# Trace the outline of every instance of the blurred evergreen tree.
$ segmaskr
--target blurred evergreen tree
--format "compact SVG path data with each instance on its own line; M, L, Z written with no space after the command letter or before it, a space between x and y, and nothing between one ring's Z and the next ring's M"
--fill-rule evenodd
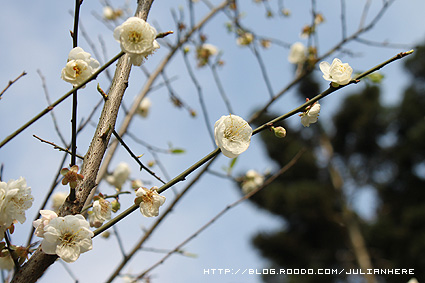
M419 47L413 56L405 60L405 68L412 75L410 85L405 91L399 104L395 106L383 106L381 102L381 91L379 86L366 80L364 88L346 98L333 118L334 129L325 131L319 123L301 129L282 124L287 130L287 138L279 139L269 132L262 132L262 138L270 158L282 168L302 148L308 149L293 167L265 189L253 196L250 200L260 207L269 211L283 219L282 230L258 233L253 239L253 244L270 262L270 267L288 269L346 269L368 266L368 262L362 264L359 254L359 244L353 235L360 230L372 267L379 269L414 269L414 275L377 275L371 279L381 282L406 282L413 277L425 279L425 162L425 47ZM376 192L378 206L373 220L363 220L350 208L351 198L365 186L373 188ZM262 277L265 282L346 282L354 279L343 274L339 275L293 275L283 276L271 275ZM314 96L319 88L314 76L309 76L299 85L298 92L303 99ZM258 126L275 116L266 114L255 122ZM335 175L343 180L340 188L336 182ZM361 89L359 84L355 89Z

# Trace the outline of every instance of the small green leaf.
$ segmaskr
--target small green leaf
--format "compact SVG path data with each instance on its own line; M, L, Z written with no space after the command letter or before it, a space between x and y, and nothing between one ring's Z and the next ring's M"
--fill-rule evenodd
M175 148L177 149L173 149L172 148L171 153L176 154L180 154L185 153L185 150L183 149Z

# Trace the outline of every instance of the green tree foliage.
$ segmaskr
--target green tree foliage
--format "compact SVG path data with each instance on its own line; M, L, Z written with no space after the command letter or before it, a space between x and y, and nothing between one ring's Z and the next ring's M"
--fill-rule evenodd
M425 66L425 47L420 47L412 58L406 61L405 68L411 76L411 82L405 91L399 104L394 106L383 106L381 99L382 94L379 86L366 81L362 90L347 97L333 118L334 130L329 134L317 123L308 128L295 128L284 125L288 132L286 139L277 139L270 133L262 133L262 139L270 157L282 168L302 148L308 149L294 166L265 189L250 198L258 206L283 218L282 228L278 231L258 233L253 239L253 244L270 262L270 267L302 269L337 268L342 269L359 268L358 258L350 238L344 211L351 211L349 204L353 196L366 186L375 189L377 208L373 220L363 220L353 212L354 220L360 227L373 268L382 269L404 268L414 269L415 275L376 275L376 279L382 282L407 282L411 277L425 278L425 182ZM281 276L264 276L264 282L342 282L352 279L344 275L307 275ZM309 77L298 87L299 95L305 98L317 93L317 83L313 77ZM342 191L338 190L329 172L333 167L343 179ZM330 140L332 154L328 163L323 140ZM266 121L271 117L262 117L257 124Z

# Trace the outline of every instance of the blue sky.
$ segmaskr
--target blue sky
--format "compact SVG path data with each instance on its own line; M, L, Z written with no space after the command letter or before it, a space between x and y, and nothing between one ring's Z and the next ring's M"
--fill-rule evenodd
M4 138L47 106L37 69L44 75L52 101L69 90L70 86L59 77L73 43L68 31L72 28L73 19L70 13L75 5L71 1L41 1L8 1L2 4L5 11L0 19L1 47L0 89L25 70L28 74L10 88L0 101L0 140ZM267 263L250 245L250 238L260 231L270 231L281 226L282 221L246 202L234 208L185 247L186 251L198 255L194 258L175 255L152 273L153 282L260 282L260 277L253 275L203 275L204 268L223 268L238 269L267 267ZM152 108L147 119L135 118L129 131L147 142L166 149L169 143L186 150L185 155L160 155L161 161L166 166L169 177L175 176L214 149L202 116L192 119L187 111L173 107L166 89L161 88L150 93ZM35 200L33 207L27 211L27 223L17 226L13 240L15 244L24 244L33 218L39 207L43 196L50 186L62 154L32 138L33 134L60 144L60 140L53 128L52 119L47 115L0 150L0 162L4 164L3 181L24 176L32 189ZM254 109L264 104L269 96L256 61L249 50L236 46L234 36L226 32L224 24L229 20L221 13L202 30L208 37L207 42L216 45L223 53L225 64L220 70L220 77L232 104L235 114L248 119ZM362 37L371 41L405 44L407 49L368 46L358 43L351 43L344 47L354 56L338 53L327 60L337 57L351 65L355 71L364 71L386 60L399 52L412 48L424 39L424 17L425 3L420 0L397 0L373 29ZM171 250L229 204L242 197L231 181L207 174L184 198L158 229L145 246ZM310 1L288 1L284 3L292 13L289 18L276 17L266 20L264 7L249 1L239 1L245 16L241 22L257 33L291 43L298 41L307 42L299 37L300 29L310 22ZM82 255L78 261L68 265L81 282L103 282L121 255L113 237L108 240L97 237L94 241L94 250ZM101 3L97 1L84 1L80 21L100 52L99 36L104 40L108 59L119 53L119 44L114 41L111 30L92 16L93 11L101 15ZM317 4L317 11L323 13L326 21L318 28L319 56L341 40L340 1L325 0ZM293 67L287 61L288 49L273 45L269 50L261 50L275 93L287 85L294 76ZM177 77L172 83L173 89L183 100L201 115L201 109L195 87L189 79L180 52L166 69L167 77ZM208 109L210 127L223 115L228 114L208 69L195 69L200 82ZM261 172L276 169L266 156L258 136L254 136L250 148L237 161L235 175L242 174L251 168ZM383 90L385 103L396 103L400 98L401 91L407 83L401 62L396 62L381 70L385 76ZM147 219L136 212L116 226L128 251L142 234L142 229L153 223L154 219ZM186 1L155 1L148 21L165 30L176 30L170 11L186 5ZM79 118L85 118L100 98L95 89L97 82L106 90L109 82L104 75L79 93ZM349 87L328 97L322 104L321 120L327 120L338 107L339 102L358 85ZM145 77L141 70L133 68L124 101L128 107L144 85ZM161 258L161 253L142 252L127 265L126 272L142 271ZM351 35L357 28L365 1L347 1L347 32ZM54 109L64 135L70 139L70 99ZM132 177L156 183L143 172L139 172L137 166L121 148L111 163L110 171L122 160L132 165ZM283 114L301 103L291 91L273 105L272 111ZM73 282L61 264L54 264L39 282L57 282L57 275L64 282ZM89 126L79 135L78 152L84 154L93 134L94 126ZM353 200L354 206L365 214L375 205L369 194L362 194L359 201ZM163 44L160 50L148 59L146 66L151 71L167 53L167 47ZM141 161L145 163L153 158L146 149L131 140L126 140L137 154L145 154ZM229 159L221 155L212 168L216 171L229 164ZM208 11L202 3L197 3L195 16L198 20ZM377 13L382 1L372 1L368 20ZM80 47L93 54L89 44L80 34ZM102 182L101 190L112 195L114 189ZM132 199L123 197L123 208L132 203ZM170 190L164 194L170 202L174 193ZM292 117L289 122L299 124L299 117ZM177 190L185 187L183 183L176 186ZM270 1L273 8L277 7L276 1ZM59 191L66 191L66 187L58 187ZM91 120L95 123L100 112ZM120 113L118 126L124 116ZM328 85L323 80L323 90ZM130 8L134 10L135 4L131 3Z

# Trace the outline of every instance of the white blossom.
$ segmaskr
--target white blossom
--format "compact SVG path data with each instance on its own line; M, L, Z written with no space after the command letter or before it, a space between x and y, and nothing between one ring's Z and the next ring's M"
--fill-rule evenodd
M147 188L141 187L136 192L136 200L138 199L140 201L139 205L141 213L146 217L151 217L158 216L159 214L159 207L163 205L166 199L164 196L159 195L157 191L158 187L152 187L149 191Z
M102 225L104 221L112 219L111 218L111 216L112 204L108 201L102 198L100 198L100 199L93 202L93 208L91 212L89 212L89 218L90 226L93 227L98 228Z
M202 43L201 49L205 50L211 55L215 55L219 52L218 51L217 47L211 44L205 43L203 45Z
M106 177L106 181L113 186L118 189L121 190L122 186L126 181L131 173L130 168L128 164L124 162L120 162L117 166L114 171L113 174Z
M310 124L315 123L317 122L320 110L321 105L317 102L316 101L313 105L309 106L307 110L301 114L300 113L301 118L301 122L305 128L310 126Z
M246 46L251 44L254 39L253 33L245 32L238 36L238 38L236 40L237 44L241 46Z
M58 216L54 211L46 210L40 210L40 214L42 217L43 218L33 221L33 226L36 230L35 231L35 236L43 238L44 236L44 228L49 224L51 220L58 217Z
M143 98L138 107L136 113L145 118L146 118L149 112L149 110L151 106L151 101L148 97L144 97L146 98Z
M248 170L245 176L241 186L242 187L242 191L246 194L260 187L264 182L264 176L256 171L252 169Z
M132 181L131 184L132 189L136 191L138 190L138 188L142 187L144 185L142 181L143 180L137 179L136 179Z
M198 62L198 66L201 67L206 65L207 64L208 64L210 57L215 55L219 52L218 51L217 47L211 44L205 43L203 44L197 48L196 53L196 58Z
M54 193L52 197L52 207L54 211L58 211L60 207L65 201L68 195L68 193L66 192L56 192L58 193Z
M4 182L0 182L0 239L4 239L3 238L4 233L9 226L16 220L20 222L20 223L24 223L26 219L25 215L25 211L31 207L34 199L31 193L31 188L27 186L25 178L21 177L17 180L10 180L8 183Z
M76 261L79 258L80 254L88 251L92 249L92 238L95 234L89 230L89 224L82 215L78 214L79 215L68 215L64 217L59 217L52 219L46 227L44 227L44 238L41 244L42 251L47 254L56 254L63 260L68 263Z
M91 58L91 54L86 52L80 47L75 47L69 52L68 60L66 66L62 70L61 74L61 78L65 81L70 83L74 86L78 86L80 84L98 70L100 66L99 62L95 59Z
M302 44L303 43L297 42L291 46L288 58L288 61L293 64L300 64L304 63L307 58L307 48Z
M108 20L114 20L116 18L115 15L113 8L109 6L105 6L103 9L103 17Z
M215 124L214 129L214 133L216 145L220 148L223 154L227 157L232 158L236 157L248 149L250 142L252 134L252 129L247 122L240 117L235 115L230 115L226 116L222 116Z
M114 37L120 44L122 51L126 52L130 56L130 61L133 65L140 66L143 61L147 56L151 54L160 47L156 40L157 31L150 25L145 21L137 17L130 17L121 25L114 29Z
M330 81L338 85L344 85L348 84L351 80L351 77L353 70L349 64L347 63L342 63L340 59L336 58L332 62L331 66L328 62L325 61L321 62L319 66L321 71L323 72L323 78L328 81Z

